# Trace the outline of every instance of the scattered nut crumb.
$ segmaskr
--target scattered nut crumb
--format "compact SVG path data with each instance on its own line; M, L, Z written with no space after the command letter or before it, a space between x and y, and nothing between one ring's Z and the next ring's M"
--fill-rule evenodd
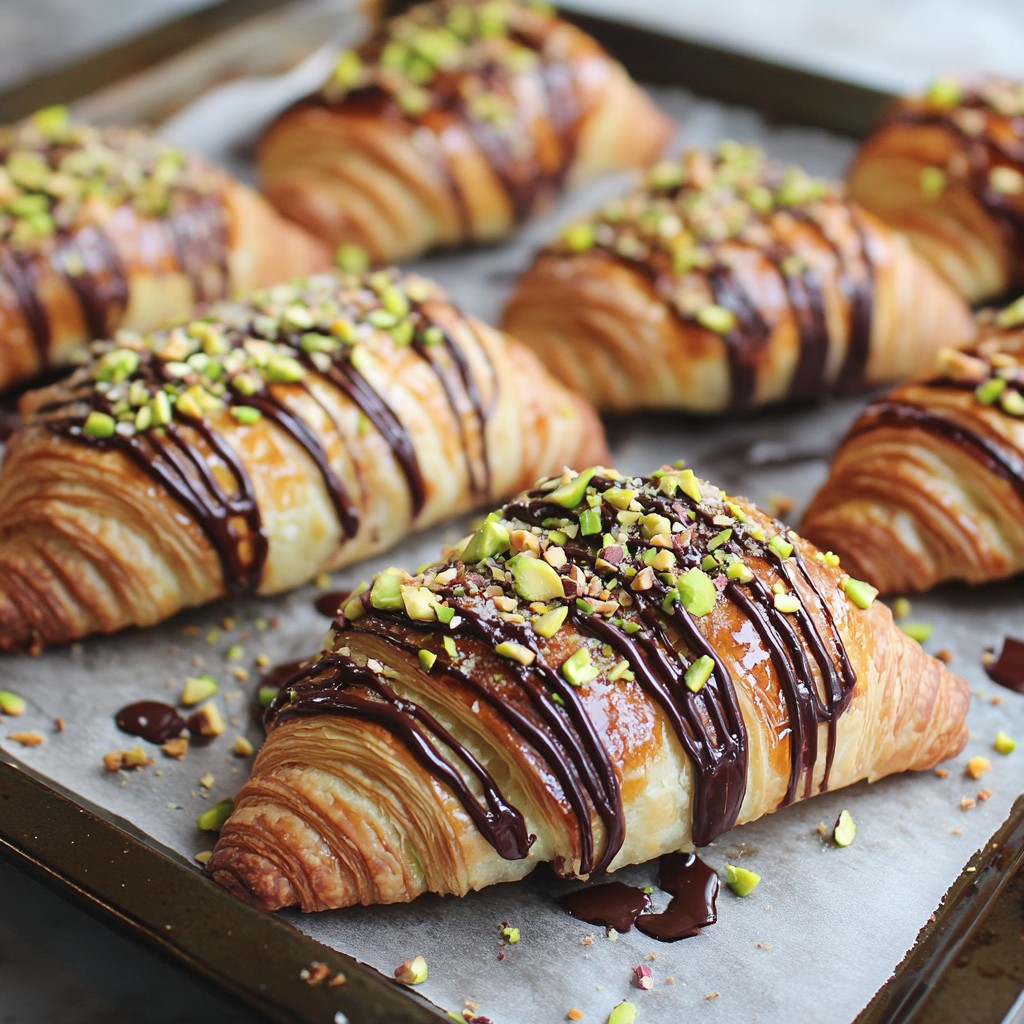
M204 865L212 858L212 851L207 850L199 852L195 855L194 860L199 863Z
M10 733L7 737L8 739L18 743L25 747L37 747L42 745L46 741L41 733L33 731L22 731L24 732Z
M654 984L652 971L650 967L644 964L640 964L633 968L634 978L634 982L637 988L646 991L653 989Z
M578 1021L582 1020L584 1016L583 1011L577 1008L570 1008L566 1014L566 1019L570 1021Z
M943 648L938 651L934 656L939 660L946 664L951 664L954 659L953 653L949 649Z
M594 942L594 936L592 933L585 935L580 941L581 946L593 946Z
M343 973L333 971L325 964L318 961L312 961L309 967L300 970L299 977L309 985L313 987L325 984L330 987L344 984L346 979Z
M969 759L966 765L966 773L972 778L976 780L980 778L987 772L991 770L992 766L991 762L988 758L981 756L977 756Z
M204 775L200 777L199 782L200 787L209 790L215 785L215 779L212 773L207 772Z
M103 761L107 771L115 772L121 769L133 769L150 765L154 762L139 745L130 750L119 749L109 752L103 756Z
M189 730L194 734L206 737L213 737L220 736L227 728L222 714L218 706L210 701L188 717L187 722Z
M248 757L252 755L254 751L252 743L244 736L237 736L233 746L233 753L238 756L243 757Z
M424 957L420 955L402 963L394 970L394 976L400 984L414 985L419 984L427 980L428 974L428 966Z
M761 949L765 951L772 951L773 948L771 944L764 942L759 941L755 944L757 948Z
M666 978L666 984L675 984L676 979L672 976L670 976Z
M716 992L711 992L704 997L706 1001L712 1001L717 999L720 997L720 993Z
M170 739L162 744L160 750L167 756L180 760L184 758L189 748L189 739L183 736Z
M63 716L58 716L55 720L55 728L58 733L64 733L66 726L65 720Z
M645 955L645 959L653 961L653 960L657 960L658 956L657 952L650 952Z
M984 802L991 798L994 791L990 788L977 791L976 798L979 802Z
M960 807L962 811L967 811L976 807L976 800L967 796L962 796L960 803Z
M948 769L942 768L936 768L933 773L939 778L944 779L949 777L950 773Z
M265 668L270 665L271 661L268 655L264 653L258 653L255 659L255 664L261 668Z
M952 835L956 835L958 836L963 835L963 828L954 828L950 830Z
M817 830L818 834L824 837L829 835L829 830L827 826L823 823L818 823Z
M1004 702L1004 698L1000 695L994 695L990 700L990 704L994 706L1001 706Z

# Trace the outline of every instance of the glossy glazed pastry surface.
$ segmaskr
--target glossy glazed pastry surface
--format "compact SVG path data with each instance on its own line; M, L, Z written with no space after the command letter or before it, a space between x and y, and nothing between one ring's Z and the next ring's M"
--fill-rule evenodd
M909 237L914 246L973 304L1020 290L1024 283L1024 83L993 77L970 81L947 78L936 81L924 96L900 99L862 146L848 176L851 193L860 203Z
M108 337L118 326L145 331L191 315L197 306L326 266L327 253L319 243L279 217L259 196L200 158L134 129L93 127L73 122L63 108L49 108L12 127L0 128L0 389L22 382L46 369L66 365L90 339Z
M23 398L24 425L11 437L0 478L0 649L23 649L160 620L181 609L228 594L281 591L385 547L411 530L515 490L541 472L602 455L604 435L592 408L552 380L530 353L512 340L459 312L440 289L425 279L382 271L363 277L326 275L272 288L243 303L221 305L206 319L146 336L122 331L114 341L94 343L91 362L66 381Z
M1018 302L999 313L979 314L976 340L968 350L944 352L934 376L894 391L871 404L852 427L836 454L829 477L806 512L803 529L810 538L841 553L845 563L886 592L922 591L952 579L980 583L1024 572L1024 303Z
M758 149L724 142L713 155L695 151L653 167L642 190L608 203L590 219L569 226L523 276L505 312L504 326L539 351L553 371L610 412L660 407L707 414L786 401L807 401L833 391L849 393L880 382L901 380L929 366L940 346L955 344L967 334L968 312L962 301L900 238L847 198L839 187L771 162Z
M669 137L670 123L594 40L556 16L548 5L510 0L437 0L417 6L384 24L370 42L341 56L333 76L318 93L285 112L270 128L259 152L263 191L285 213L334 245L361 245L378 262L401 260L433 247L506 238L517 224L548 207L565 186L614 169L644 165L657 157Z
M268 737L208 865L213 877L243 898L268 909L297 904L304 910L411 900L424 891L456 894L522 876L544 861L565 877L583 876L709 842L725 830L823 790L931 765L961 749L966 736L967 686L897 629L871 591L782 525L689 472L667 468L651 478L631 478L600 469L547 481L492 515L445 559L414 576L389 568L342 607L329 649L286 681L268 713Z

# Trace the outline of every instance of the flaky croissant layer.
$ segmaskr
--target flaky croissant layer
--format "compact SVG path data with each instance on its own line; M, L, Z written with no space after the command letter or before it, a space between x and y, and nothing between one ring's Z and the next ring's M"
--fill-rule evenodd
M782 402L815 400L831 392L847 393L922 373L941 347L965 339L970 316L962 300L900 237L847 197L841 187L769 161L758 149L726 141L714 154L692 151L652 168L642 189L608 203L588 219L567 226L560 239L542 251L516 287L502 324L538 351L559 377L591 396L600 409L617 412L660 407L709 414Z
M828 478L806 511L803 528L810 538L841 553L846 563L886 593L924 591L950 579L979 583L1024 573L1024 300L997 313L979 314L975 343L964 352L946 351L931 377L892 392L873 403L854 423L836 454Z
M441 561L414 576L392 567L354 595L339 613L330 647L286 682L268 713L268 736L207 866L211 876L236 894L268 910L296 904L304 910L407 901L424 892L455 894L526 875L544 861L565 877L584 876L709 842L724 830L829 788L928 766L960 750L966 738L967 685L896 628L871 587L846 575L832 553L822 553L741 498L731 497L686 469L666 467L647 479L598 468L542 482L494 514Z
M117 327L146 331L192 315L197 306L329 266L328 254L318 241L279 217L261 197L205 161L141 131L113 127L101 129L73 122L64 108L53 107L11 127L0 128L0 390L26 380L46 369L69 364L90 339L108 337Z
M519 223L547 208L566 186L615 169L645 165L660 155L671 132L671 123L594 40L557 16L549 5L518 0L438 0L416 6L385 23L365 45L341 55L331 78L320 91L283 113L271 126L258 151L263 191L285 214L334 245L359 245L378 262L402 261L432 247L494 241L507 237Z
M365 276L325 275L271 288L239 304L222 304L209 318L149 335L122 333L113 341L94 344L92 361L63 383L26 396L21 406L26 423L10 439L0 477L0 649L24 649L157 621L183 609L230 593L274 593L382 549L413 529L513 491L543 471L603 455L604 435L592 408L549 378L537 360L511 339L460 313L437 286L423 278L382 271Z

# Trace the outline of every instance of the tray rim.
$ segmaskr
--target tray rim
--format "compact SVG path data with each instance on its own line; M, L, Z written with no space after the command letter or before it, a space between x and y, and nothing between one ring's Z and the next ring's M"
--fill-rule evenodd
M115 815L60 786L0 747L0 856L101 920L146 942L151 948L209 985L240 1000L263 1019L284 1022L324 1022L336 1010L361 1024L400 1020L412 1024L451 1019L418 994L391 981L376 970L305 935L283 919L257 911L228 895L177 853ZM609 46L639 81L687 88L704 98L755 108L772 120L814 126L854 138L863 136L894 95L866 85L638 25L572 10L562 14ZM919 1020L930 997L929 984L948 971L1024 861L1024 795L1020 795L1003 825L963 868L901 963L852 1024L886 1024ZM217 33L294 4L298 0L221 0L0 93L0 116L18 117L45 103L82 99L118 80L110 69L127 65L133 70L172 58ZM188 897L164 904L151 886L125 886L124 859L143 859L149 871ZM347 984L331 989L301 983L298 971L316 960L346 974ZM249 936L255 934L246 957L224 953L223 932ZM384 2L385 14L411 5L409 0ZM218 909L199 921L192 909ZM89 84L88 92L75 96L80 82Z

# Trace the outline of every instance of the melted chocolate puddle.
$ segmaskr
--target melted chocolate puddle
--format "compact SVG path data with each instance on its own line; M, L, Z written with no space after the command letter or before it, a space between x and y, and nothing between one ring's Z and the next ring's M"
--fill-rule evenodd
M695 854L673 853L662 858L659 874L659 886L672 895L670 905L664 913L642 916L637 922L637 930L660 941L673 941L698 935L701 929L717 921L716 901L720 886L719 876Z
M611 882L577 890L561 897L557 901L571 916L591 924L613 928L619 932L627 932L640 916L651 908L651 898L647 893L636 887L620 882Z
M1009 636L1004 639L1002 651L997 659L993 662L984 666L987 674L995 682L1015 692L1024 694L1024 641Z
M660 941L669 942L698 935L701 929L717 921L716 901L720 886L719 876L695 854L674 853L662 857L657 884L672 897L666 912L650 914L651 897L641 889L619 882L612 882L577 890L556 900L572 916L592 924L613 928L620 932L627 932L634 924L640 932Z
M346 590L328 591L320 596L314 601L314 606L321 615L333 619L343 604L348 600L351 592ZM270 685L265 683L261 685Z
M115 720L117 727L122 731L130 735L139 737L153 743L163 743L182 734L186 727L186 721L175 708L162 702L148 700L130 704L122 708L116 713Z

